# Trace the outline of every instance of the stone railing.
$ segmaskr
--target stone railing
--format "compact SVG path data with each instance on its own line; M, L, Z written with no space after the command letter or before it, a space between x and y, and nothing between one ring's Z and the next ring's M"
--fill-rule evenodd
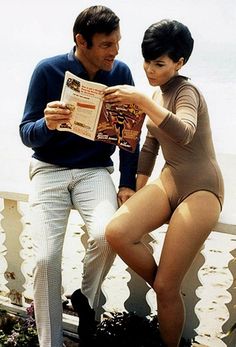
M216 226L192 265L185 279L182 291L186 306L186 322L184 332L184 338L194 338L198 342L208 346L216 347L220 346L235 347L236 343L235 332L227 337L227 332L236 322L235 258L236 254L236 223L228 222L223 215ZM9 192L0 192L1 215L0 244L1 249L0 256L0 305L9 311L24 314L26 306L32 299L32 283L34 260L30 231L28 195ZM156 314L155 294L148 286L117 257L102 287L104 296L100 306L106 311L134 311L138 314L143 315ZM63 253L63 286L65 294L70 294L79 287L81 282L82 262L86 245L86 232L83 227L83 223L76 211L72 211L69 222ZM166 228L162 228L153 232L150 236L146 237L145 241L153 251L158 262L162 243L164 239ZM64 328L72 334L76 332L77 317L64 314Z

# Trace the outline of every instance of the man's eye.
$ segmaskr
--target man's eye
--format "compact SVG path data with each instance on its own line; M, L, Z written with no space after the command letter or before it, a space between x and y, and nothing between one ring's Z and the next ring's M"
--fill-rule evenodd
M101 45L102 48L106 48L110 47L110 44L109 43L105 43Z

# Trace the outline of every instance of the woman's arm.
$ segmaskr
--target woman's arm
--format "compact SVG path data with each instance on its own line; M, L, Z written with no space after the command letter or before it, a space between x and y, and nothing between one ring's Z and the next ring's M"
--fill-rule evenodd
M170 138L179 143L185 144L189 143L192 139L196 129L199 103L199 94L193 86L184 86L180 91L176 100L176 112L175 114L169 110L161 106L154 100L143 93L139 92L135 87L125 86L118 86L107 88L105 91L105 101L118 105L128 103L134 103L140 107L142 111L146 113L156 126L160 127Z
M104 100L110 103L120 105L127 104L132 103L130 104L135 104L140 107L140 109L150 117L157 126L165 119L169 112L168 110L164 108L159 105L151 98L145 94L138 91L135 87L127 85L121 85L119 86L110 87L105 90L105 95Z
M141 188L145 186L149 178L149 176L141 174L139 174L137 175L136 184L136 191L140 190Z

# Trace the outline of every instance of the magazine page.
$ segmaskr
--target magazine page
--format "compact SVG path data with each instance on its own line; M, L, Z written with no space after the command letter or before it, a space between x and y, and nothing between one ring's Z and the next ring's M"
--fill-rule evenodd
M65 102L67 106L72 112L72 117L70 122L61 124L58 128L58 130L63 131L68 131L76 134L91 140L95 139L96 130L103 101L103 91L106 87L105 85L85 80L73 74L66 70L63 88L61 97L61 101Z
M137 105L132 104L128 104L124 105L118 107L108 103L104 103L102 107L101 115L99 121L96 135L95 139L99 141L107 142L118 146L123 149L131 152L135 151L136 146L139 141L142 126L145 118L145 114L139 109Z

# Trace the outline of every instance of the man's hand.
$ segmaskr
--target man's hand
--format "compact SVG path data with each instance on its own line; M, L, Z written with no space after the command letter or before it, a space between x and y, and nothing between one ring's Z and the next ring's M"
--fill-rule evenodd
M118 205L119 207L125 202L134 194L135 194L135 191L130 188L126 187L121 187L118 192L117 196L118 200Z
M71 117L71 111L67 108L65 103L58 101L55 101L48 103L44 111L44 116L47 127L51 130L54 130L61 124L69 122Z

